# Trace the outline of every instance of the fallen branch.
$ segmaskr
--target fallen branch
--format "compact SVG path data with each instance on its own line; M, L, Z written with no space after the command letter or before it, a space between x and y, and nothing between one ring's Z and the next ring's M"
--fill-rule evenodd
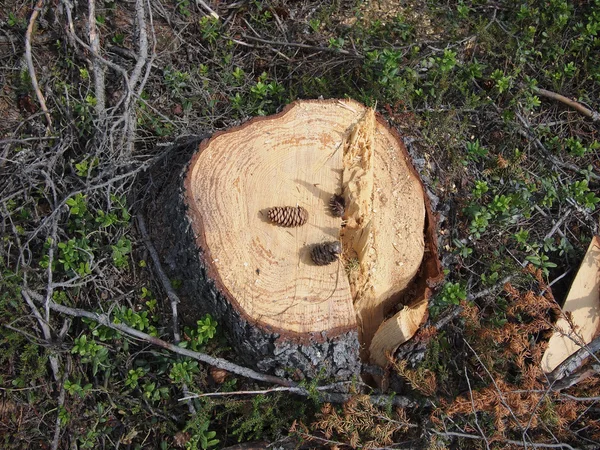
M49 237L51 241L48 251L47 285L45 303L44 301L45 320L48 324L50 320L50 315L48 303L52 297L53 291L54 289L53 278L54 254L55 247L58 241L57 238L57 221L53 220L51 227L51 233Z
M270 45L285 46L293 47L332 53L336 53L353 57L360 59L364 59L364 56L357 53L353 53L347 50L330 47L315 46L306 44L289 42L275 41L268 40L261 38L243 34L243 38L246 39Z
M34 9L29 22L25 37L25 57L32 85L35 91L42 110L44 112L49 130L52 126L52 123L50 115L46 105L45 99L40 90L34 66L32 57L31 40L34 26L40 11L42 8L44 0L39 0L34 8Z
M462 339L464 343L470 350L474 355L481 366L487 374L495 388L498 394L500 402L505 409L509 412L515 423L519 428L520 426L524 439L527 435L527 430L523 429L521 423L518 419L508 403L506 398L496 382L495 378L493 376L490 372L487 367L483 362L478 354L464 337Z
M64 405L66 393L65 387L65 383L68 378L70 370L70 358L68 355L66 366L63 375L58 398L57 413L55 424L55 430L51 448L52 450L56 450L59 448L61 431L61 410Z
M139 339L177 354L188 357L235 374L258 381L294 388L294 393L308 397L313 394L307 389L299 386L293 381L275 376L264 374L220 358L182 348L121 323L113 323L108 315L60 305L50 301L49 305L51 310L70 316L90 319L106 327L120 332L128 336ZM373 405L380 406L390 405L400 407L409 407L426 406L430 403L420 404L406 397L383 395L368 395L369 399ZM322 393L319 399L324 402L337 403L344 403L353 398L353 394L335 393ZM40 303L44 303L44 297L30 290L24 290L31 298Z
M104 70L99 61L95 56L92 63L93 67L96 103L95 108L98 118L102 123L106 117L105 102L105 77ZM100 41L96 24L96 17L95 0L88 0L88 27L90 46L93 50L95 54L100 54Z
M170 300L172 312L172 323L174 344L178 345L180 341L180 330L178 316L178 305L180 301L162 267L158 254L149 237L144 219L140 214L138 217L138 226L142 235L142 238L150 254L159 278ZM187 384L183 382L182 386L182 390L186 399L193 398L190 394ZM194 406L191 401L187 401L190 414L195 415L196 411Z
M142 216L138 214L138 226L145 244L153 261L158 277L164 288L170 301L172 313L172 321L174 340L176 344L180 342L180 330L178 318L178 305L180 301L162 267L158 254L151 241L148 234L145 222Z
M471 302L475 300L489 295L503 289L505 284L511 281L516 275L515 273L504 278L492 286L483 290L467 295L467 301ZM444 327L462 313L464 308L461 306L457 306L451 310L448 310L436 323L432 324L438 330Z
M208 12L212 17L216 19L220 19L220 16L213 10L209 7L207 3L206 3L202 0L196 0L196 3Z
M296 393L302 395L305 390L304 388L280 386L268 389L260 390L252 390L224 392L211 392L199 394L194 394L178 399L180 401L189 400L189 399L205 397L217 397L237 395L258 395L276 392L287 392ZM338 389L343 385L353 383L351 382L347 382L343 383L335 383L330 385L320 386L316 387L316 390L322 392L329 390Z
M466 381L468 386L473 416L475 424L479 432L481 437L485 444L487 450L490 450L489 442L484 432L479 423L477 413L477 409L475 405L472 388L471 385L468 374L467 368L468 367L464 366L464 372Z
M548 378L551 382L572 376L583 364L586 359L595 353L600 350L600 336L598 336L586 346L582 346L579 350L570 356L558 366L548 375ZM565 387L554 388L559 390Z
M128 156L133 154L137 123L137 119L131 106L134 98L134 90L138 82L142 72L143 67L146 65L148 56L148 36L146 26L146 14L144 0L136 0L135 6L137 27L139 35L139 49L136 64L130 76L131 90L127 91L124 107L125 112L121 119L116 122L115 125L119 124L124 119L124 132L125 138L124 147Z
M511 440L503 440L501 441L496 441L497 444L507 444L524 447L525 448L552 448L557 449L578 450L567 443L541 443L521 441ZM451 432L447 431L443 432L433 429L429 429L430 432L442 437L453 437L467 439L481 440L485 439L480 436L457 432Z
M52 301L48 303L51 310L73 317L87 318L96 322L106 327L123 333L131 337L136 338L165 349L177 354L188 357L244 377L256 380L286 386L296 386L295 382L282 378L264 374L255 371L235 364L221 358L217 358L203 353L193 351L180 347L148 334L130 327L123 323L113 323L108 314L104 314L86 311L86 310L64 306ZM36 301L43 303L44 297L36 293L29 290L24 290L28 295Z
M558 101L576 110L587 117L592 119L595 122L600 120L600 113L589 109L578 102L572 100L564 96L548 90L540 88L534 87L533 91L544 97Z
M600 365L595 364L591 364L589 369L577 371L571 375L561 379L553 383L550 387L553 391L561 391L569 388L581 382L586 379L591 377L596 376L600 373Z
M33 315L37 320L45 340L50 343L52 339L52 335L49 324L44 319L28 294L28 291L22 290L21 294L26 302L29 306L31 310ZM56 354L50 349L48 357L55 381L58 382L60 378L59 373L59 369L58 358ZM42 303L46 306L44 297L39 296Z
M532 141L545 155L555 166L561 167L578 173L581 169L574 164L562 161L552 154L535 135L531 128L531 126L527 120L520 114L516 113L517 118L521 124L523 129L519 129L518 132L525 138ZM600 177L594 173L589 173L589 178L595 180L600 180ZM497 110L500 114L500 109L496 107Z
M62 0L62 4L64 5L67 17L68 27L69 32L68 35L72 40L76 42L88 51L101 62L108 67L120 73L124 77L124 81L127 89L131 91L131 86L127 72L124 68L106 59L96 52L86 43L78 37L75 31L72 15L72 5L69 0Z

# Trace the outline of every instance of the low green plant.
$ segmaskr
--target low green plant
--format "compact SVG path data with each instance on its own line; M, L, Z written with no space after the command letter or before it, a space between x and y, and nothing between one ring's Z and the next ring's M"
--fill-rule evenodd
M454 239L453 242L456 248L456 251L461 257L466 258L470 256L473 252L473 249L469 247L464 243L457 239Z
M127 266L128 260L127 255L132 252L132 247L131 240L124 237L121 237L116 245L111 245L112 251L112 258L114 263L117 268L123 268Z
M457 306L467 299L467 293L466 288L462 283L446 282L444 285L440 293L435 297L430 310L431 313L434 318L438 316L440 312L448 307L453 305Z
M495 82L495 86L499 93L503 93L509 90L512 86L513 80L511 76L505 75L503 71L498 69L492 73L491 77Z
M189 421L185 428L185 430L191 434L189 441L185 444L185 448L191 450L202 449L206 449L217 446L219 439L215 439L217 432L209 430L210 425L210 421L200 415L198 415Z
M480 144L479 138L472 142L467 142L466 145L467 155L468 159L473 161L478 162L483 158L485 158L488 154L488 150Z
M541 269L543 274L547 277L549 274L549 269L557 267L556 263L550 261L550 258L544 253L539 251L534 254L529 255L525 258L537 268Z
M202 17L199 21L199 26L202 38L207 42L211 44L215 44L219 38L220 28L221 23L219 19L208 15Z
M125 386L126 386L131 389L137 388L139 383L139 380L144 376L146 372L143 368L139 367L138 368L129 370L127 377L125 381Z
M573 197L576 202L585 208L590 210L594 209L596 205L600 202L600 197L597 196L595 192L590 189L588 180L580 180L572 183L569 188L569 192Z
M86 384L82 386L81 384L81 380L71 381L67 379L64 383L64 387L65 391L71 395L77 395L82 398L88 393L92 390L92 384L90 383Z
M78 355L81 359L81 362L85 364L90 363L92 364L92 374L96 375L100 367L107 367L106 363L107 363L109 356L108 349L104 346L99 344L95 341L88 338L86 334L83 334L74 340L74 344L71 353Z
M180 384L184 383L190 385L193 381L193 377L201 372L199 371L198 361L187 360L173 363L171 369L169 373L169 377L173 383Z
M207 313L203 318L197 321L197 328L184 327L184 333L185 339L178 345L184 348L189 348L195 351L200 351L203 345L215 336L217 326L217 322Z

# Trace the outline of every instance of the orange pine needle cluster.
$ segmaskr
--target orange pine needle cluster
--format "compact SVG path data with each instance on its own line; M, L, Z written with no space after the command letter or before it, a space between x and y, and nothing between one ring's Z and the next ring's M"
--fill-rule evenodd
M322 406L321 411L317 415L317 420L311 424L311 429L322 433L326 439L334 439L345 443L353 448L376 448L388 446L394 443L394 434L407 431L411 425L408 420L404 409L398 407L391 416L372 404L368 396L357 395L339 408L327 403Z
M569 401L547 390L540 364L547 342L539 337L551 331L551 317L560 314L560 310L542 276L541 272L528 268L538 283L540 295L532 291L522 292L507 282L504 287L508 304L505 312L507 321L502 326L496 327L481 326L479 309L475 306L465 308L462 315L468 325L466 329L468 340L482 362L479 374L490 382L487 386L456 398L443 410L448 416L465 415L481 412L489 413L493 419L496 433L492 440L505 438L507 432L525 429L535 430L551 424L558 434L568 435L568 428L585 406L579 402ZM506 373L500 373L508 367L518 371L511 376L517 381L511 383L506 380Z
M406 360L397 361L393 359L390 359L396 372L406 380L409 382L413 389L414 389L426 396L433 396L437 390L437 382L435 373L430 370L421 368L413 370L408 368L408 364Z

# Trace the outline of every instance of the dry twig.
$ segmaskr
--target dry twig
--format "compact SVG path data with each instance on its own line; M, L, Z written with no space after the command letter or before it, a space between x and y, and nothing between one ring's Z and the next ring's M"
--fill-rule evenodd
M196 352L183 348L167 342L161 339L140 331L121 323L113 323L109 315L87 311L82 309L68 307L51 301L49 304L51 310L73 317L86 318L94 321L104 326L120 332L130 337L136 338L165 349L177 354L188 357L235 374L259 381L285 386L296 386L294 382L279 377L263 374L230 362L224 359L213 357L204 353ZM28 289L22 290L36 301L43 303L44 297Z
M178 318L178 305L180 301L162 267L158 254L151 241L147 231L145 221L141 215L138 215L138 226L145 244L149 252L152 259L159 278L165 290L170 301L172 313L172 321L173 333L175 344L179 343L180 339L180 330Z
M106 119L105 101L105 81L104 70L99 61L95 56L93 62L93 69L95 88L96 108L96 113L101 123ZM96 24L96 15L95 0L88 0L88 29L90 42L90 46L94 52L94 54L100 54L100 41Z
M330 47L315 46L306 44L290 42L274 41L265 39L258 37L254 37L249 35L243 34L243 38L246 39L270 45L285 46L308 49L323 52L335 53L344 55L360 59L364 59L363 55L357 53L353 53L347 50Z
M31 42L34 26L38 16L43 6L44 0L38 0L36 5L30 18L25 37L25 57L28 68L29 74L33 88L35 91L42 110L46 118L48 129L51 129L52 125L52 121L43 95L39 87L38 81L33 63L32 55Z
M216 19L220 19L220 17L214 10L209 7L207 3L202 0L196 0L196 3L208 12L212 17Z
M187 396L179 399L179 401L188 400L188 399L206 397L217 397L237 395L258 395L276 392L289 392L304 395L305 388L279 386L281 387L277 387L263 390L221 392L213 392L198 394L187 395ZM317 391L322 392L337 389L353 382L344 382L342 383L336 383L329 385L315 387Z
M58 450L60 442L61 420L61 415L60 413L65 401L66 392L65 387L65 383L68 378L70 370L70 357L67 357L67 361L65 369L63 375L58 398L57 411L57 415L55 425L55 430L51 448L53 450Z
M463 338L463 341L468 348L469 348L476 358L479 363L487 374L495 388L497 393L498 393L499 399L503 406L507 410L517 426L522 430L524 438L526 435L526 431L516 416L514 412L508 403L502 391L497 384L495 379L481 359L477 352L473 348L466 339Z
M46 341L51 342L52 338L52 334L50 328L49 323L44 320L39 311L33 302L31 297L26 289L23 289L21 293L26 302L29 306L33 314L36 318ZM60 378L59 373L59 369L58 358L56 354L50 353L48 357L55 381L59 381ZM45 303L45 299L40 295L41 301Z
M567 443L542 443L530 442L511 440L503 440L495 442L498 443L508 444L528 448L550 448L557 449L578 450ZM454 437L467 439L482 440L483 438L479 436L465 433L453 432L447 431L443 432L433 429L429 429L429 431L439 436L444 437Z
M486 437L484 432L481 427L478 420L476 407L475 406L470 380L468 374L467 368L465 365L464 370L465 377L468 386L471 404L474 420L476 426L486 447L486 449L490 450L489 442Z
M121 323L113 323L108 314L102 314L65 306L50 301L49 308L59 313L74 317L87 318L96 322L101 325L118 331L130 337L136 338L165 349L177 354L188 357L235 374L258 381L294 388L294 393L305 396L312 395L308 390L299 386L294 382L290 380L257 372L253 370L233 363L224 359L186 349L167 342L159 338L152 336ZM383 406L390 405L400 407L415 407L420 405L416 402L405 397L396 396L392 398L388 395L370 395L369 399L375 406ZM320 397L321 401L333 403L344 403L350 400L353 396L352 394L323 392ZM38 302L43 303L44 297L28 289L24 289L28 296Z
M540 88L534 87L533 91L544 97L558 101L576 110L585 116L592 119L595 122L600 121L600 113L589 109L578 102L572 100L564 96L548 90Z
M533 142L555 166L561 167L578 173L581 169L575 165L567 162L562 161L550 153L550 152L539 139L534 134L528 121L520 114L516 112L516 116L524 129L517 130L524 138L534 141ZM590 173L588 178L595 180L600 180L600 177L594 173ZM496 107L499 113L501 111Z
M138 214L138 225L144 241L154 263L154 266L158 274L158 276L170 300L172 312L172 323L174 344L178 345L180 341L180 330L178 318L178 305L180 301L163 269L157 252L152 243L148 234L145 222L142 216ZM182 390L186 400L194 397L190 395L188 387L186 383L182 383ZM192 415L197 414L192 402L187 401L189 410Z

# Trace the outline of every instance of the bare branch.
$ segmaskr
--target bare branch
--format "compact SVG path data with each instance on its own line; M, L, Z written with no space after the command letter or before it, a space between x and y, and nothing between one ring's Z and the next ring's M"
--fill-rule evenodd
M514 445L519 446L526 448L552 448L557 449L578 450L575 448L568 444L564 443L540 443L530 442L511 440L504 440L500 441L496 441L496 443L502 443ZM467 439L482 440L483 438L479 436L465 433L455 432L448 432L450 431L443 432L433 429L428 429L433 433L439 436L446 437L454 437Z
M29 306L33 314L36 318L46 341L51 343L52 337L50 327L48 322L44 320L37 308L33 302L27 290L23 289L21 293L26 302ZM49 360L55 381L59 382L59 370L58 359L55 354L49 353ZM44 304L46 306L44 297L39 296Z
M157 252L152 243L148 234L145 222L142 216L138 214L138 226L144 241L152 259L159 278L164 288L171 303L172 315L172 321L174 341L177 344L180 340L180 330L178 318L178 305L180 301L163 269Z
M525 437L527 431L523 429L522 425L507 402L505 397L500 389L497 384L495 379L483 362L477 353L469 343L464 337L462 340L475 356L479 363L485 371L492 382L499 396L500 401L510 414L518 427L520 427Z
M32 57L31 40L34 26L40 11L43 6L44 0L38 0L30 19L25 38L25 57L28 68L29 74L33 88L35 91L42 110L44 112L49 130L52 126L52 123L50 115L46 105L45 99L40 90L34 66Z
M480 434L482 439L485 443L486 449L490 450L489 442L486 437L485 434L479 424L478 418L473 396L473 392L471 387L470 380L468 374L467 368L465 365L464 370L465 377L468 386L471 403L473 416L474 418L475 424Z
M178 399L181 401L193 398L208 397L215 397L237 395L258 395L276 392L289 392L304 395L306 390L303 388L281 386L273 388L261 390L221 392L213 392L198 394L194 394ZM351 382L342 382L323 386L316 387L316 390L322 392L341 388L347 389L346 386L354 384Z
M59 395L58 397L57 414L55 425L55 430L51 448L53 450L57 450L59 446L60 442L61 420L61 408L63 407L66 395L65 386L64 386L69 374L70 370L70 357L67 357L67 361L62 380Z
M600 350L600 336L598 336L587 345L582 347L576 352L570 356L558 366L548 375L548 379L551 381L559 380L572 375L584 362L588 357ZM554 388L557 389L563 389L559 386Z
M540 88L534 87L533 90L540 95L544 97L558 101L576 110L587 117L592 119L595 122L600 121L600 113L591 110L584 106L580 103L572 100L564 96L548 90Z
M533 142L555 166L566 168L575 172L579 172L581 169L574 164L562 161L552 154L550 152L539 139L534 134L531 129L531 126L527 120L520 114L516 113L517 118L523 127L519 132L525 138L533 141ZM600 180L600 176L594 173L589 173L589 179Z
M98 118L102 123L106 117L105 102L105 79L104 68L102 67L98 58L94 57L93 60L93 67L96 103L95 107ZM96 15L95 0L88 0L88 29L90 42L90 46L95 54L100 54L100 41L98 31L96 25Z
M212 17L216 19L220 19L220 16L213 10L202 0L196 0L196 3L199 5L209 13Z
M170 300L172 312L172 321L174 344L178 344L180 341L180 330L178 316L178 304L180 301L162 267L158 254L149 237L144 219L140 214L138 217L138 226L142 235L142 237L150 254L159 278ZM182 390L185 397L179 400L187 400L195 397L190 395L188 387L186 383L182 383ZM191 401L187 401L190 414L195 415L196 411Z
M112 322L108 314L103 314L91 312L81 309L64 306L51 301L49 304L51 310L73 317L85 317L107 327L121 332L131 337L136 338L165 349L177 354L195 359L199 361L222 369L241 376L259 381L285 386L296 386L296 383L290 380L257 372L253 370L238 365L221 358L217 358L203 353L192 351L167 342L161 339L140 331L121 323L117 324ZM32 291L24 289L23 291L36 301L43 303L44 297Z
M50 246L48 250L48 257L47 280L47 290L44 305L45 316L45 320L48 324L50 319L49 306L49 302L52 297L53 291L54 290L53 277L54 253L55 248L57 241L57 221L53 220L51 228L51 233L50 237L51 241Z
M137 60L136 64L131 74L130 79L132 90L138 82L142 70L147 61L148 53L148 36L146 26L146 12L144 2L143 0L136 0L135 10L136 14L137 25L139 36L139 46ZM134 95L132 91L130 95Z
M118 331L124 334L141 340L165 349L177 354L188 357L235 374L258 381L294 388L293 392L299 395L311 396L311 392L290 380L257 372L253 370L233 363L224 359L186 349L167 342L159 338L152 336L121 323L113 323L108 314L103 314L91 312L81 309L69 307L50 302L50 309L72 317L83 317L94 321L104 326ZM369 399L375 406L384 406L389 405L401 407L413 407L420 406L417 402L401 396L391 397L387 395L370 395ZM326 402L335 403L344 403L350 400L353 396L352 394L324 392L320 394L319 399ZM43 304L44 297L29 290L25 290L30 297Z
M360 59L364 59L364 56L357 53L353 53L347 50L330 47L315 46L306 44L298 43L277 41L273 41L265 39L244 34L243 38L254 41L270 45L285 46L308 49L317 51L322 52L335 53L344 55L349 56Z

